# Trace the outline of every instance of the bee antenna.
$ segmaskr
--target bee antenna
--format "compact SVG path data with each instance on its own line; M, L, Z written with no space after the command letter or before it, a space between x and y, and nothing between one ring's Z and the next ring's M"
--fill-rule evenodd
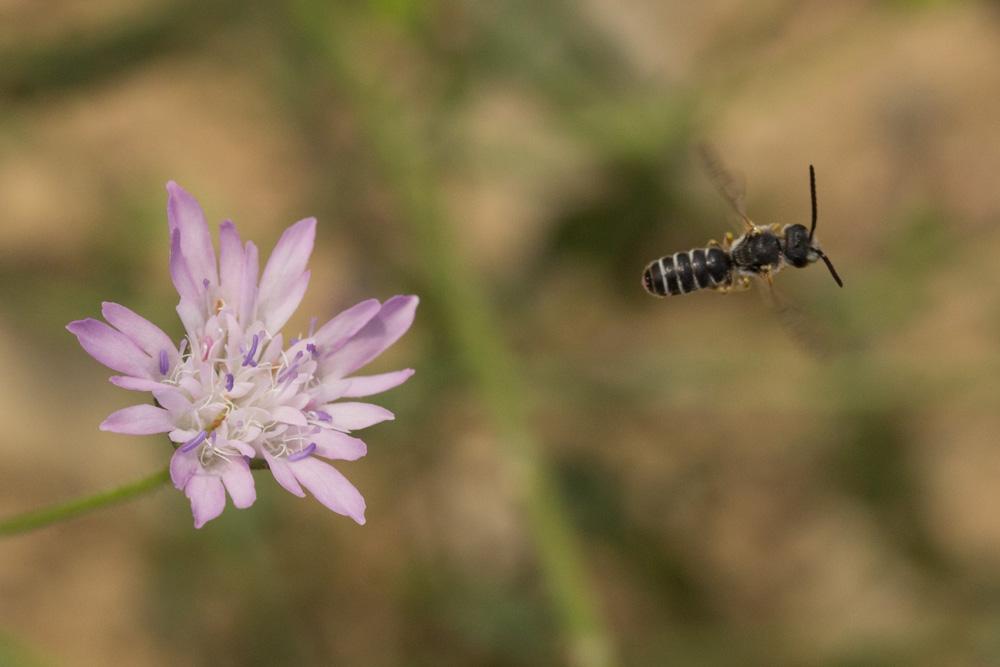
M814 248L814 250L825 263L835 281L839 287L843 288L843 282L835 269L831 261L821 250Z
M810 244L812 241L817 222L818 213L815 174L814 167L810 164L809 168L811 203L811 209L812 215L809 237Z

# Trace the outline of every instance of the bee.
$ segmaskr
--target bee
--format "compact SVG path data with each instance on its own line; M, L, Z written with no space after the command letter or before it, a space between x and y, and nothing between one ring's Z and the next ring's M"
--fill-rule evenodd
M662 257L647 264L643 274L643 286L649 293L659 297L684 294L708 288L724 293L749 288L752 277L757 276L771 285L773 276L787 266L803 268L822 259L838 286L843 287L843 283L829 258L821 249L815 237L818 214L814 166L809 167L812 220L809 230L803 224L770 225L764 226L753 223L745 212L742 198L733 181L707 147L702 149L705 162L721 194L740 217L743 224L742 233L734 238L732 233L727 233L722 243L712 240L706 246Z

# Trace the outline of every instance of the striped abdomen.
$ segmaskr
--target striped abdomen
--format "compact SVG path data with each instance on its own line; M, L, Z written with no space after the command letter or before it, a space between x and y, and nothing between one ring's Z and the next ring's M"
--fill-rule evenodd
M729 284L732 278L732 262L729 254L717 246L676 253L651 262L646 268L643 275L643 284L646 290L654 295L661 296L685 294L700 289Z

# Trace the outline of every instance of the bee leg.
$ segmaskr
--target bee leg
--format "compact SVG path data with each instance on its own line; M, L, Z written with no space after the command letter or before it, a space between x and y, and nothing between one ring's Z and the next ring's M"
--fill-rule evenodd
M750 289L751 283L750 277L746 276L741 276L736 279L736 283L734 289L738 291L744 291Z
M722 246L724 250L728 251L730 250L734 240L734 236L732 232L726 232L723 241Z
M767 267L761 269L759 274L763 280L767 283L769 287L773 287L773 272L771 268Z

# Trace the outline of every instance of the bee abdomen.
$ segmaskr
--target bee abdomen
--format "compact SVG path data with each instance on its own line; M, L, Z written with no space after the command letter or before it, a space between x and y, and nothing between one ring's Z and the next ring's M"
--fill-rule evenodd
M732 263L728 254L720 248L712 247L676 253L651 262L646 268L643 275L643 283L646 290L657 296L677 295L689 293L701 289L728 283L731 278Z

